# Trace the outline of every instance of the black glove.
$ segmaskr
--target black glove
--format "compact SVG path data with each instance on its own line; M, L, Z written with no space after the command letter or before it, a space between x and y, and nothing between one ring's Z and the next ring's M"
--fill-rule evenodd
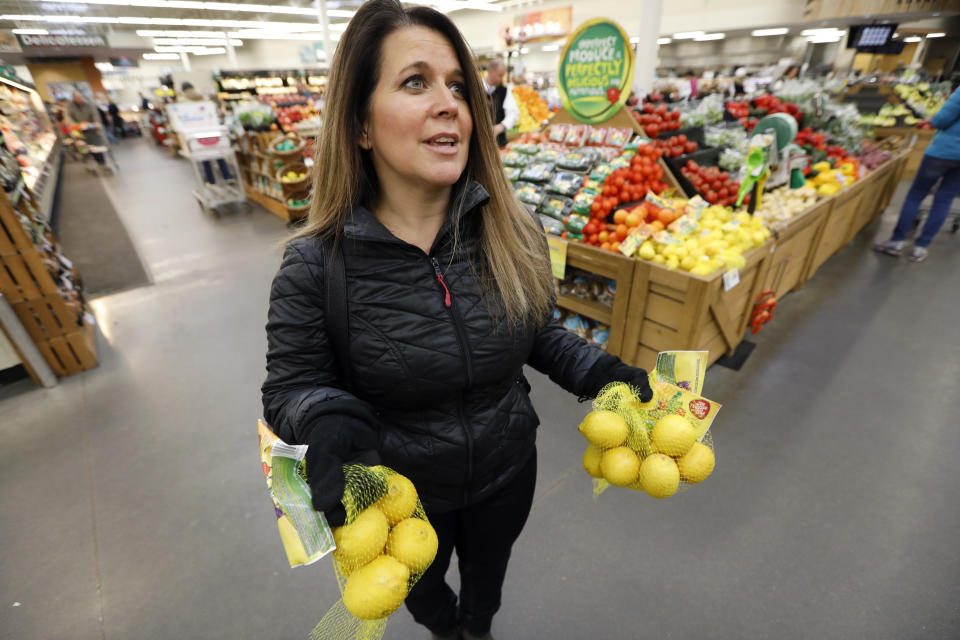
M648 373L643 369L626 365L618 357L608 354L603 354L587 373L584 382L584 392L586 397L593 398L608 384L612 382L621 382L628 383L637 390L641 402L647 402L653 398L653 391L649 384Z
M305 458L307 477L311 492L314 509L323 512L330 527L342 526L346 519L346 512L341 500L345 486L343 464L364 464L370 467L381 463L377 452L378 440L377 430L366 420L352 415L342 414L326 414L317 418L305 442L308 446Z

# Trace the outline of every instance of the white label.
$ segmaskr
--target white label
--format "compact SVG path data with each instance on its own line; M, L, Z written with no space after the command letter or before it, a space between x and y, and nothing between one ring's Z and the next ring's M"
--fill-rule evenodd
M723 275L724 290L729 291L738 285L740 281L739 273L738 269L731 269Z
M69 259L62 255L58 255L58 257L61 263L62 264L68 269L72 269L73 267L73 263Z
M304 163L307 167L311 167L314 165L314 161L312 157L308 157L304 159Z

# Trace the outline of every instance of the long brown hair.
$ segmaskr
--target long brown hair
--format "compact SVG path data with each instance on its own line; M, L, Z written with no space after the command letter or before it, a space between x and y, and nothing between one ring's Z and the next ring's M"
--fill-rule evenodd
M361 6L342 35L331 66L322 130L316 148L311 208L306 223L295 237L313 235L338 239L353 208L373 199L379 187L370 154L358 145L369 117L371 97L379 78L382 42L395 30L410 26L424 26L444 36L454 49L465 78L466 97L474 124L466 167L452 192L453 229L456 234L466 191L472 179L484 187L491 199L482 209L481 251L485 263L475 266L488 293L498 294L509 325L514 328L528 324L540 325L552 310L554 290L548 255L542 229L515 198L500 163L486 96L473 55L456 26L444 14L427 7L404 8L397 0L370 0Z

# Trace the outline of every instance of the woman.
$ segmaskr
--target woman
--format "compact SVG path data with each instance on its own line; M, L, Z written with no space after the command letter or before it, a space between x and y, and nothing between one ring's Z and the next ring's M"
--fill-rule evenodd
M489 638L511 549L530 511L536 478L535 438L538 421L521 367L529 364L572 393L590 397L611 380L630 381L650 397L646 371L629 367L550 321L555 300L544 232L514 198L502 170L479 71L462 36L444 14L422 7L404 9L396 0L373 0L360 7L341 39L332 65L323 131L318 142L312 204L306 227L289 243L272 287L268 325L267 379L263 386L264 416L282 439L309 445L306 461L314 505L335 526L344 521L342 464L354 460L377 460L412 479L440 541L439 554L405 601L414 618L438 638ZM337 317L324 317L325 294L335 250L345 268L347 308ZM456 548L462 583L459 601L443 578ZM336 330L347 320L348 343L336 342ZM337 361L337 347L348 355Z
M960 192L960 89L956 89L930 122L938 131L927 149L903 204L897 225L890 240L875 245L874 250L894 257L902 255L906 238L915 223L920 204L934 186L940 180L930 212L921 234L915 242L908 259L914 262L922 262L927 258L930 244L942 226L948 215L952 201Z

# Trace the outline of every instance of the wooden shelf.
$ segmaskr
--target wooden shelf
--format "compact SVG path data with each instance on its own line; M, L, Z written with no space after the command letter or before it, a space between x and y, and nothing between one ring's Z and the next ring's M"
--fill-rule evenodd
M565 295L560 295L557 300L558 307L559 306L610 326L612 322L613 311L612 308L599 302L586 300L577 296Z
M270 196L261 193L249 185L245 185L245 190L248 197L268 211L288 222L293 220L283 203Z

